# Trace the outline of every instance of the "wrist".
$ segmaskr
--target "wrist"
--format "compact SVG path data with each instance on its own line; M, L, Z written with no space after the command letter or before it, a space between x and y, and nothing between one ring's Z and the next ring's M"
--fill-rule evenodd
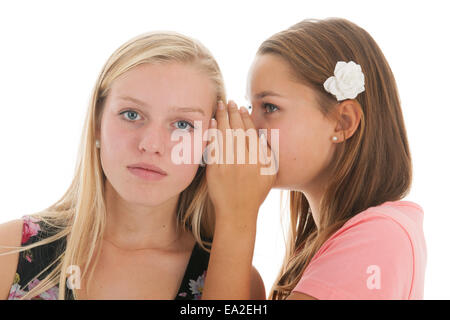
M215 218L215 230L220 229L225 229L230 232L236 231L237 232L246 232L244 231L252 232L256 232L257 218L258 210L247 210L239 209L241 210L230 212L220 211L216 211Z

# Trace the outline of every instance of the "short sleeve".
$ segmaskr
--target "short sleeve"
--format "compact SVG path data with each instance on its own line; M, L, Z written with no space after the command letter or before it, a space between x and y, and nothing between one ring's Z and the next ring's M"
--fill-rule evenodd
M377 299L408 299L411 291L414 271L414 256L412 243L406 230L397 221L385 216L372 216L368 218L358 220L342 228L328 239L322 246L313 258L293 291L305 293L320 300L331 299L360 299L364 300Z

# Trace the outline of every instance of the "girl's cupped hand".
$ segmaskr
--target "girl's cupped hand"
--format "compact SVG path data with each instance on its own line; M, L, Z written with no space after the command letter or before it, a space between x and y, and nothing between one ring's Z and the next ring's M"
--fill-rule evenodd
M206 176L209 195L214 205L216 213L216 223L226 222L235 223L255 223L257 216L257 212L275 181L278 165L277 157L270 148L265 134L259 135L247 109L243 106L238 110L237 105L231 100L227 106L220 100L216 113L216 120L212 120L210 128L212 133L209 137L210 142L207 147L211 153L211 158L207 158ZM276 170L267 172L264 168L275 164Z

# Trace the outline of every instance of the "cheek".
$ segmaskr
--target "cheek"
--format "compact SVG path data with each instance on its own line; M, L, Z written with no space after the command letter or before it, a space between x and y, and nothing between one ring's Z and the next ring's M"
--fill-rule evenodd
M271 123L268 121L267 120L261 112L257 110L253 110L250 115L250 117L256 129L269 129L269 127L273 127L273 123L271 126Z
M117 142L121 142L121 137L127 137L127 131L126 124L112 114L106 114L102 120L101 127L101 137L102 141L108 146Z
M205 150L208 143L207 139L208 137L206 133L208 128L203 125L202 123L202 127L190 132L185 132L170 136L170 140L167 144L168 148L166 152L169 162L174 165L181 164L188 165L186 164L195 166L200 164L203 152Z
M280 153L281 169L291 170L308 161L308 152L310 141L308 140L308 136L307 131L300 127L292 127L290 128L283 128L280 132Z
M168 150L166 151L166 155L169 168L173 173L173 177L176 177L177 189L181 188L180 192L190 184L195 176L200 164L202 155L207 145L207 141L203 141L203 136L206 131L205 127L203 126L204 129L195 131L189 134L187 133L175 141L170 141Z
M194 163L194 153L196 148L194 148L194 142L190 147L191 159L191 163L184 163L176 164L171 157L170 153L167 158L168 162L167 168L170 173L170 179L165 187L166 191L172 195L178 194L185 190L192 182L199 168L199 164ZM201 158L201 148L199 153Z
M178 165L174 165L172 172L172 176L171 179L173 184L171 190L175 193L179 193L183 191L183 190L187 188L194 178L198 168L198 165L188 164L182 164Z
M280 128L279 136L279 155L280 163L278 184L290 187L297 185L302 184L318 175L327 162L330 145L324 138L322 128L309 122L296 122L295 125L291 124L286 125Z
M169 151L170 155L170 164L174 170L175 170L180 182L185 188L190 184L198 171L202 156L209 142L207 141L208 137L207 132L208 126L205 120L202 124L202 130L197 130L190 134L190 139L185 140L191 143L185 143L185 146L189 151L190 156L187 164L183 163L177 165L175 159L172 157L178 157L183 158L181 153L179 153L181 140L172 143ZM173 147L178 148L172 152ZM178 158L178 163L180 160Z
M131 140L132 138L127 130L118 122L111 119L106 119L102 121L101 132L101 146L100 150L103 162L107 163L112 162L117 162L121 159L127 154L123 152L132 146Z

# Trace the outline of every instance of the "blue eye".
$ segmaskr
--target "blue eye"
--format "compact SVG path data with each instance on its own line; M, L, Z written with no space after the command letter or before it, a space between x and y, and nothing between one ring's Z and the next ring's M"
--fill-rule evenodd
M133 121L137 120L136 118L140 115L136 112L131 110L127 110L125 111L124 111L120 113L121 115L124 114L128 114L129 116L130 117L125 116L125 118L129 121Z
M272 113L279 109L276 105L269 103L265 103L263 105L263 109L265 110L270 110L265 112L266 113Z
M177 123L181 123L182 125L178 127L177 125L177 129L186 130L186 128L194 129L195 127L189 122L182 120L175 122Z

